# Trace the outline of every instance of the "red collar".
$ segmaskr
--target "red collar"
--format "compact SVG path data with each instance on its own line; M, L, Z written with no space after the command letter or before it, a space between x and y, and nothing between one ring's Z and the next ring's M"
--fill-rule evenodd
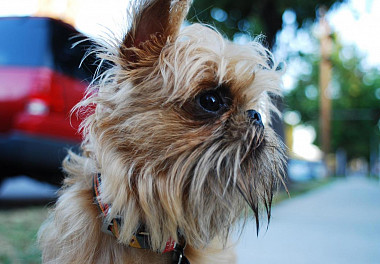
M101 212L103 217L102 230L103 232L114 236L119 239L119 234L120 227L122 223L122 217L118 216L110 221L107 221L107 217L111 210L112 206L108 204L101 202L100 195L101 174L99 173L93 176L93 184L94 198L95 202L98 206ZM144 249L151 249L150 244L150 235L145 230L144 226L142 224L137 232L133 236L129 244L130 247ZM173 240L174 239L169 238L168 242L167 242L163 253L174 251L178 251L180 245ZM182 248L182 256L183 254L183 246Z

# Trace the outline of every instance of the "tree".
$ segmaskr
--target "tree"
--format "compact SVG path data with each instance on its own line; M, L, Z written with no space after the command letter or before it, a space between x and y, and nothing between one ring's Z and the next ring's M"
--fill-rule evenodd
M363 56L360 55L356 48L342 46L336 36L333 38L335 44L331 59L333 67L333 75L329 91L329 96L332 101L331 146L333 153L339 149L344 149L347 153L349 159L360 157L365 157L368 161L371 150L371 144L378 142L380 134L380 70L363 65ZM295 88L285 96L288 108L287 110L296 111L300 112L301 122L312 126L317 133L316 144L319 145L319 124L318 119L319 109L318 68L320 60L320 56L316 54L300 54L303 61L307 63L311 66L311 73L303 74L300 75Z
M213 24L232 39L237 36L248 32L252 35L265 34L270 49L274 46L276 34L282 27L282 16L285 10L292 9L296 14L298 25L301 26L305 22L309 20L314 20L316 13L316 9L320 6L324 6L329 9L334 3L344 1L342 0L311 0L307 1L295 0L225 0L214 1L208 0L195 0L188 16L189 20L195 22L199 21Z

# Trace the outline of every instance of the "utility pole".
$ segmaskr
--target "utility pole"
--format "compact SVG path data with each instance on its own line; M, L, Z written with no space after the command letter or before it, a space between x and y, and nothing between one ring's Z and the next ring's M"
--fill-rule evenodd
M326 10L320 7L319 12L319 20L320 40L320 46L321 58L319 70L320 102L320 116L319 120L320 126L321 143L322 149L324 155L324 159L326 162L326 155L330 152L331 118L331 104L329 87L331 79L332 69L331 57L332 49L331 30L329 25L325 17Z

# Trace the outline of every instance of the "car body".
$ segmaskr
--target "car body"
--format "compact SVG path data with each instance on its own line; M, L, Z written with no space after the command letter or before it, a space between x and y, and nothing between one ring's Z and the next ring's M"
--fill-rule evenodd
M61 182L61 162L66 153L68 148L77 148L81 138L77 131L80 121L76 115L70 115L71 109L83 98L86 88L96 69L94 57L90 56L84 60L81 67L79 67L89 45L89 41L71 26L61 21L49 18L33 17L9 17L0 19L0 35L5 36L0 43L0 168L1 179L10 175L25 174L41 180L57 184Z

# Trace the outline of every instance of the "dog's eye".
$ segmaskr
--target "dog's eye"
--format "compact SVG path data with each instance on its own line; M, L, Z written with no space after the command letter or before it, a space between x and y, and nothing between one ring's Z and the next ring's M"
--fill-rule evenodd
M209 112L212 112L217 113L224 105L224 103L219 94L215 91L209 91L199 95L198 100L197 100L200 106L205 110Z
M193 118L197 120L204 121L220 117L230 109L232 105L232 97L228 87L223 85L220 85L213 89L203 91L197 95L195 97L193 100L189 101L182 105L182 109Z

